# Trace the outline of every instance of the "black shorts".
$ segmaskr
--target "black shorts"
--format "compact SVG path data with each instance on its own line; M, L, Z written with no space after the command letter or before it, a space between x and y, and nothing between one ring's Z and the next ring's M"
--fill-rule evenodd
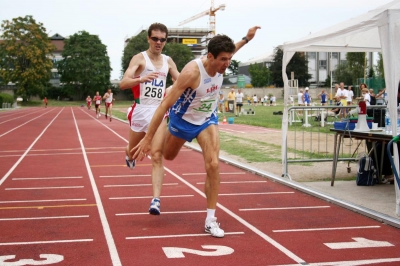
M97 110L100 106L100 104L95 104L95 107Z
M240 107L244 105L241 103L236 103L236 106Z

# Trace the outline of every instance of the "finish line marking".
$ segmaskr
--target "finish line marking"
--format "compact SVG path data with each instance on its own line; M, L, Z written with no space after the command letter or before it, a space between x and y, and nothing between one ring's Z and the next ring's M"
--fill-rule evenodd
M220 173L220 175L235 175L246 174L246 172L234 172L230 173ZM187 173L181 174L184 176L200 175L206 175L205 171L204 173Z
M164 212L163 210L162 214L179 214L196 213L204 213L207 211L205 210L196 210L194 211L182 211L168 212ZM124 213L116 214L116 216L125 216L142 215L149 215L149 213L147 212L143 213Z
M293 194L296 192L261 192L259 193L239 193L223 194L219 194L219 196L233 196L250 195L267 195L284 194Z
M310 206L308 207L289 207L271 208L257 208L243 209L239 209L239 211L260 211L277 210L294 210L311 209L317 209L326 208L330 208L330 206Z
M0 204L15 203L22 203L39 202L54 202L71 201L85 201L88 199L52 199L48 200L29 200L11 201L0 201Z
M81 176L72 176L68 177L45 177L29 178L12 178L12 180L46 180L63 179L80 179L84 177Z
M148 186L152 186L152 184L127 184L123 185L104 185L105 189L107 187L139 187ZM165 186L174 186L179 184L177 183L165 183L161 185Z
M300 229L296 229L278 230L273 230L272 232L276 233L287 232L299 232L318 231L329 231L340 230L344 230L363 229L368 229L379 228L382 226L358 226L354 227L345 227L327 228L318 228Z
M125 177L151 177L151 174L140 174L138 175L119 175L103 176L98 176L101 178L110 178ZM164 175L165 177L165 174Z
M83 242L91 242L94 240L92 239L78 239L74 240L60 240L46 241L42 241L24 242L14 242L4 243L0 243L0 246L4 246L19 245L25 245L44 244L49 244L60 243L64 243Z
M84 188L84 186L69 186L65 187L39 187L23 188L5 188L5 190L37 190L54 189L73 189Z
M134 199L151 199L154 197L152 196L138 196L136 197L112 197L108 199L113 200L117 200ZM192 197L195 195L172 195L170 196L162 196L162 198L175 198L188 197Z
M0 210L4 210L19 209L37 209L54 208L72 207L92 207L97 205L95 204L83 204L81 205L62 205L44 206L25 206L7 207L0 207Z
M253 183L267 183L267 181L224 181L219 183L224 184L238 184ZM198 182L195 184L205 184L205 182Z
M0 221L12 221L29 220L39 220L56 219L66 219L83 218L89 218L89 215L82 215L80 216L62 216L44 217L31 217L13 218L0 218Z
M150 236L132 237L126 237L126 240L130 240L147 239L154 239L165 238L169 238L188 237L193 237L206 236L210 236L210 234L206 233L202 233L204 234L188 234L172 235L168 235ZM225 232L225 235L242 235L245 233L243 232Z

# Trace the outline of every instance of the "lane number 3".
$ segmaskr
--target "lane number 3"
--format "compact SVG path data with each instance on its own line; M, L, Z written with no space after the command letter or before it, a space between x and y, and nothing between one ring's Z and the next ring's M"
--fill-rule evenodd
M210 250L210 251L197 250L193 249L184 248L176 247L163 247L163 250L167 258L183 258L185 257L184 253L187 253L202 256L218 256L229 255L233 253L234 249L231 248L226 246L214 245L202 245L202 248Z
M9 260L13 260L17 256L13 255L0 256L0 265L3 266L15 266L36 265L48 265L58 263L64 260L64 256L55 254L40 254L40 258L44 260L23 259L17 261L11 262L6 262Z

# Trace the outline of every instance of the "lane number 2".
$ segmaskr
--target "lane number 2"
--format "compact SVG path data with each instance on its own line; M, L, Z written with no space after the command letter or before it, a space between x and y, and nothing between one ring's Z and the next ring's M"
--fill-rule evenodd
M185 257L184 253L187 253L202 256L220 256L232 254L235 250L231 248L226 246L214 245L202 245L202 248L210 250L210 251L197 250L193 249L184 248L176 247L163 247L163 250L167 258L183 258Z
M40 258L44 260L23 259L17 261L11 262L6 262L9 260L13 260L17 256L13 255L0 256L0 265L3 266L15 266L36 265L48 265L58 263L64 260L64 256L55 254L40 254Z

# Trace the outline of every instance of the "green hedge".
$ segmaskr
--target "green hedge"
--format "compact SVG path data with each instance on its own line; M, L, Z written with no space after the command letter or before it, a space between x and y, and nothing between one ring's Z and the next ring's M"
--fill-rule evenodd
M14 100L13 96L8 94L2 93L0 93L0 108L2 108L2 104L5 103L9 103L13 104Z

